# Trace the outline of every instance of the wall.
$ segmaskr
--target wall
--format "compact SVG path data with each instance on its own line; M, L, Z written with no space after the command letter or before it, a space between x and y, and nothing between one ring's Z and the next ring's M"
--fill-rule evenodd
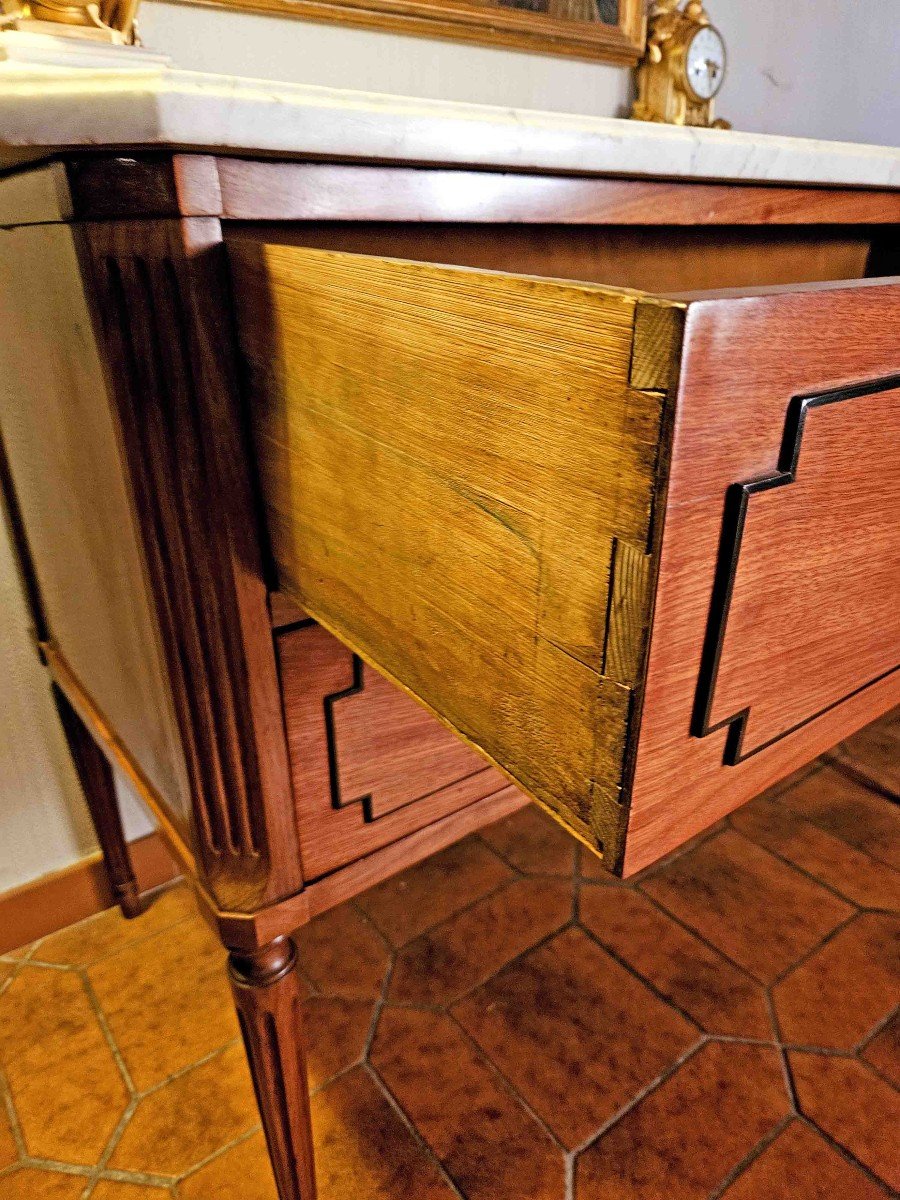
M281 19L144 0L139 22L146 45L170 53L178 67L395 93L611 116L620 113L630 94L630 73L605 65ZM731 48L731 70L719 108L739 129L897 144L900 139L900 91L895 74L900 42L897 0L790 0L710 0L710 7ZM55 719L46 682L27 638L27 617L4 528L0 524L0 667L4 697L0 726L0 891L67 864L94 849L89 825ZM147 828L147 818L129 801L126 823L133 836Z
M139 23L145 44L170 54L182 68L385 92L609 116L619 115L630 94L630 73L607 65L250 14L144 0ZM897 83L897 61L900 54L900 10L895 0L708 0L710 13L730 44L730 72L718 108L738 129L846 140L900 144L900 87Z
M6 524L0 520L0 676L4 703L0 715L0 892L63 867L91 853L96 848L92 828L52 702L47 673L39 661L30 634L30 620ZM139 804L121 789L128 836L138 837L152 826Z

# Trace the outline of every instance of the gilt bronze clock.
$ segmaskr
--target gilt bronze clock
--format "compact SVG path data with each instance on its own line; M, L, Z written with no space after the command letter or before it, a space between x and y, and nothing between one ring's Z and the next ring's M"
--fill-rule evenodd
M632 117L641 120L692 126L729 127L728 123L713 118L713 103L723 84L726 70L726 51L723 37L710 22L701 0L689 0L683 9L678 8L679 0L656 0L649 11L647 49L637 69L638 96L632 110Z

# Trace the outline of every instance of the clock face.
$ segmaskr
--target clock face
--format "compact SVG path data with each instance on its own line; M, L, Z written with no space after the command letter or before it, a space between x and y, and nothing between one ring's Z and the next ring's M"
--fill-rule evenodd
M726 54L724 42L718 31L713 26L704 26L695 33L687 48L685 63L686 79L690 90L699 100L707 100L716 96L724 81L726 61Z

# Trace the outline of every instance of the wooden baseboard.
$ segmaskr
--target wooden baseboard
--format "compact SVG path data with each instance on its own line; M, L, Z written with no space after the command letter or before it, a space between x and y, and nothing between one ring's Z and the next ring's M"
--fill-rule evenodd
M0 953L6 953L110 907L114 903L99 852L64 868L0 895ZM131 842L130 848L133 866L141 892L161 886L178 876L179 871L158 831Z

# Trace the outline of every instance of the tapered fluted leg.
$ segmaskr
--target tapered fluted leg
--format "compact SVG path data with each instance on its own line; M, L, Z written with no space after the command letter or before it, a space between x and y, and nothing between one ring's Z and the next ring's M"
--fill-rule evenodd
M316 1190L301 1004L303 996L296 975L296 952L291 938L281 937L255 952L232 952L229 961L229 975L278 1190L280 1200L315 1200Z
M70 751L92 818L113 895L126 919L140 915L143 907L122 824L112 770L105 756L73 707L59 688L54 688L54 696Z

